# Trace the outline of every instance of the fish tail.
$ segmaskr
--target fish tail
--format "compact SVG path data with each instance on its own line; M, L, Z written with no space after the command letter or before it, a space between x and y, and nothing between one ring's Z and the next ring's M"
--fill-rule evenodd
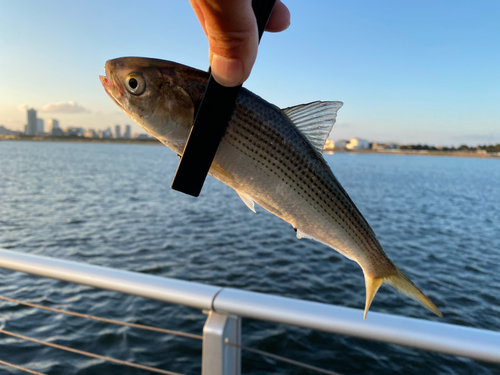
M439 310L423 292L416 286L413 283L397 266L393 275L382 277L373 277L365 273L366 295L366 301L364 315L365 320L369 308L374 297L382 283L386 283L394 287L399 292L409 297L418 302L431 311L440 317L444 317Z

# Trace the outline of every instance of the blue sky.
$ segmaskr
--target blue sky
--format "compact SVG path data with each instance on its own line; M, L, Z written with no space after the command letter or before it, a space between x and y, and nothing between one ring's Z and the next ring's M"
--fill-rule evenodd
M264 34L254 71L245 86L274 104L285 107L317 100L339 100L345 102L330 138L336 139L358 137L380 142L421 143L441 145L500 143L500 1L348 1L284 1L293 15L290 29L280 34ZM26 122L25 107L39 109L39 118L59 118L62 127L71 126L100 129L116 125L133 124L106 95L98 78L107 59L130 55L160 58L179 62L201 69L208 69L208 48L206 39L188 1L134 1L0 0L0 125L20 131ZM77 103L72 105L54 105L54 103Z

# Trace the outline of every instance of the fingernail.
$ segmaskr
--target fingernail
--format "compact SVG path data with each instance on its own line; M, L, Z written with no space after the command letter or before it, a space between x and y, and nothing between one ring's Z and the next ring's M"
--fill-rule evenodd
M241 60L230 59L214 54L211 60L211 68L212 74L217 82L223 86L232 87L236 86L243 83L243 66Z

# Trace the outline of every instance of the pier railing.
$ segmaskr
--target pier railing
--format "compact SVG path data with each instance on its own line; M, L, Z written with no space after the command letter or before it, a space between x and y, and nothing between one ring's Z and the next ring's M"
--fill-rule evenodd
M241 318L248 318L302 327L320 331L351 336L371 340L389 343L483 361L500 363L500 332L491 331L374 312L370 312L367 320L363 320L363 310L335 306L319 303L208 285L79 263L0 249L0 267L12 270L61 280L187 306L209 312L203 331L202 362L202 374L219 375L240 374L240 334Z

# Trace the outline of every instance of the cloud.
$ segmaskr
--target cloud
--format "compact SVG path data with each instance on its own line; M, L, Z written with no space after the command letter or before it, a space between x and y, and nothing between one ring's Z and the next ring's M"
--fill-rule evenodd
M51 103L44 106L39 110L40 112L63 113L71 114L74 113L89 113L90 111L83 107L72 101L66 102Z
M21 104L16 108L22 112L26 112L30 107L26 104Z

